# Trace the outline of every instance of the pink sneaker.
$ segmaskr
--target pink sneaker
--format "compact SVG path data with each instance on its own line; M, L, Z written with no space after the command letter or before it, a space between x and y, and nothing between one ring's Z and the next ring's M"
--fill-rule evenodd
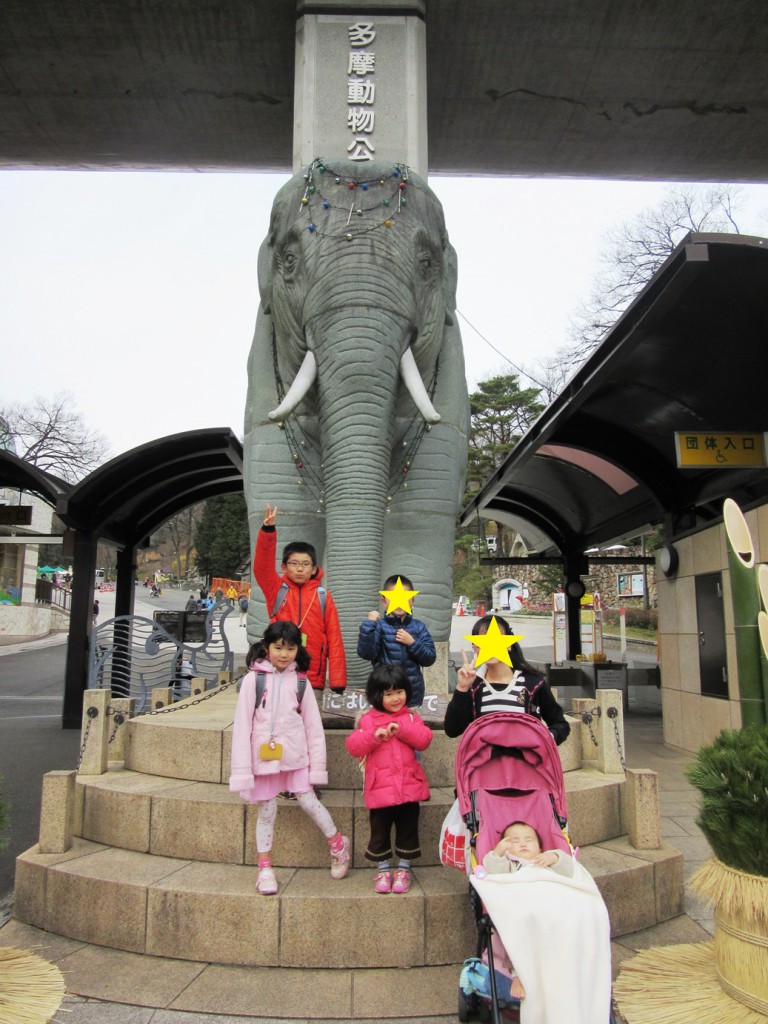
M350 855L351 845L348 837L342 835L340 849L335 849L331 846L331 875L333 879L338 880L342 879L347 875L350 865Z
M278 886L274 870L270 867L264 867L259 870L257 882L257 888L258 892L264 895L269 895L276 894L278 890Z
M408 892L410 887L411 882L410 871L403 869L396 869L391 892L399 894L403 894Z
M392 879L391 872L387 870L383 870L376 873L374 888L376 893L385 894L392 892Z

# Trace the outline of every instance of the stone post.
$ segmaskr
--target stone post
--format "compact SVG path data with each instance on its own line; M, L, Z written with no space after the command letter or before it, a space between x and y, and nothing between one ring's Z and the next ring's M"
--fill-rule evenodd
M151 692L151 710L154 711L168 706L173 703L173 687L154 687Z
M81 740L82 753L78 770L79 775L99 775L107 772L108 760L108 739L110 722L107 711L111 704L111 689L92 690L86 690L83 702Z
M207 686L207 681L205 677L195 677L191 680L190 689L190 695L193 697L197 697L205 693Z
M622 799L624 820L623 825L627 832L631 846L637 849L660 849L661 843L658 774L648 769L626 769L626 784L623 791Z
M624 748L623 713L622 694L620 690L598 689L596 693L596 704L600 712L591 725L598 741L597 758L598 771L608 774L623 774L622 759Z
M63 853L70 849L72 844L76 770L70 771L51 771L44 774L40 816L39 849L40 854L56 854Z
M590 713L593 721L595 717L594 709L596 701L591 698L572 698L572 714L580 720L580 725L582 758L582 762L596 762L598 749L595 743L597 738L593 724L591 733L589 725L583 722L581 717L585 712Z
M127 722L135 713L135 701L131 698L116 698L111 701L112 713L108 744L109 744L108 755L110 761L124 761L127 732Z

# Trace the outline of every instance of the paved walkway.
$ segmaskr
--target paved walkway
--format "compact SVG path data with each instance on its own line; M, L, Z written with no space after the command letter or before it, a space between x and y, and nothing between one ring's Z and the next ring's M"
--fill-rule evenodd
M709 855L708 845L695 824L697 793L685 779L684 768L690 756L664 747L657 691L630 690L630 711L624 722L627 766L649 768L658 772L660 781L661 827L663 839L683 853L686 880ZM272 1019L259 1017L257 1006L252 1017L215 1015L147 1008L68 996L54 1019L59 1024L240 1024L247 1020L270 1024ZM713 932L712 914L686 889L684 914L673 920L612 942L614 976L625 960L641 950L654 946L707 940ZM526 624L519 632L527 631L526 656L547 661L545 644L551 628L546 622ZM454 619L451 649L455 651L469 645L460 638L471 630L472 618ZM231 627L233 649L244 647L247 642L236 621ZM456 1016L426 1018L423 1024L455 1024ZM0 900L0 925L6 921L10 910L10 899ZM381 1019L388 1024L413 1024L415 1017ZM308 1024L307 1020L293 1021L282 1019L278 1024ZM0 945L3 941L3 932L0 928ZM39 786L39 779L29 783ZM0 653L10 652L6 646Z

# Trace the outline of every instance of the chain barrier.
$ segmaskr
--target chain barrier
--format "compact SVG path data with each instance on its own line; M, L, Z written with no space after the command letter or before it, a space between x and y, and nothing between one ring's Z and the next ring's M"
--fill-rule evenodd
M99 714L98 708L94 706L90 706L87 710L87 718L86 725L82 741L77 764L77 771L79 771L82 763L86 748L92 722Z
M626 771L626 762L619 731L618 724L619 713L616 707L611 706L606 709L606 716L613 721L614 731L614 736L619 756L621 766L623 771ZM594 746L597 748L599 744L592 727L594 717L600 717L603 711L598 705L593 708L581 712L580 716L582 721L588 728L590 737Z
M165 714L173 712L198 705L219 695L232 686L238 684L248 672L243 672L242 674L231 680L222 684L209 692L192 700L185 698L168 706L159 708L145 712L140 716Z
M614 734L621 766L623 771L626 771L626 762L618 727L618 710L614 707L609 707L606 712L607 716L613 721L614 729Z
M120 711L113 710L111 706L108 706L106 712L108 716L112 716L114 720L114 726L108 740L108 744L112 744L116 736L118 729L125 723L125 715Z

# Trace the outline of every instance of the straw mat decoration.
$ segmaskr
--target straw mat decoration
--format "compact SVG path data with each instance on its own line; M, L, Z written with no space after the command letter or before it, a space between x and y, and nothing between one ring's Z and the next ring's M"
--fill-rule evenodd
M9 947L0 947L0 1021L4 1024L47 1024L61 1005L65 992L64 978L59 968L30 952Z
M718 979L713 942L652 948L639 954L623 966L614 986L614 998L627 1024L766 1024L766 1016L733 999L724 992Z
M744 926L750 923L768 930L768 881L765 877L744 872L723 863L715 858L707 860L691 877L690 884L693 891L715 906L717 912L729 918L735 918Z

